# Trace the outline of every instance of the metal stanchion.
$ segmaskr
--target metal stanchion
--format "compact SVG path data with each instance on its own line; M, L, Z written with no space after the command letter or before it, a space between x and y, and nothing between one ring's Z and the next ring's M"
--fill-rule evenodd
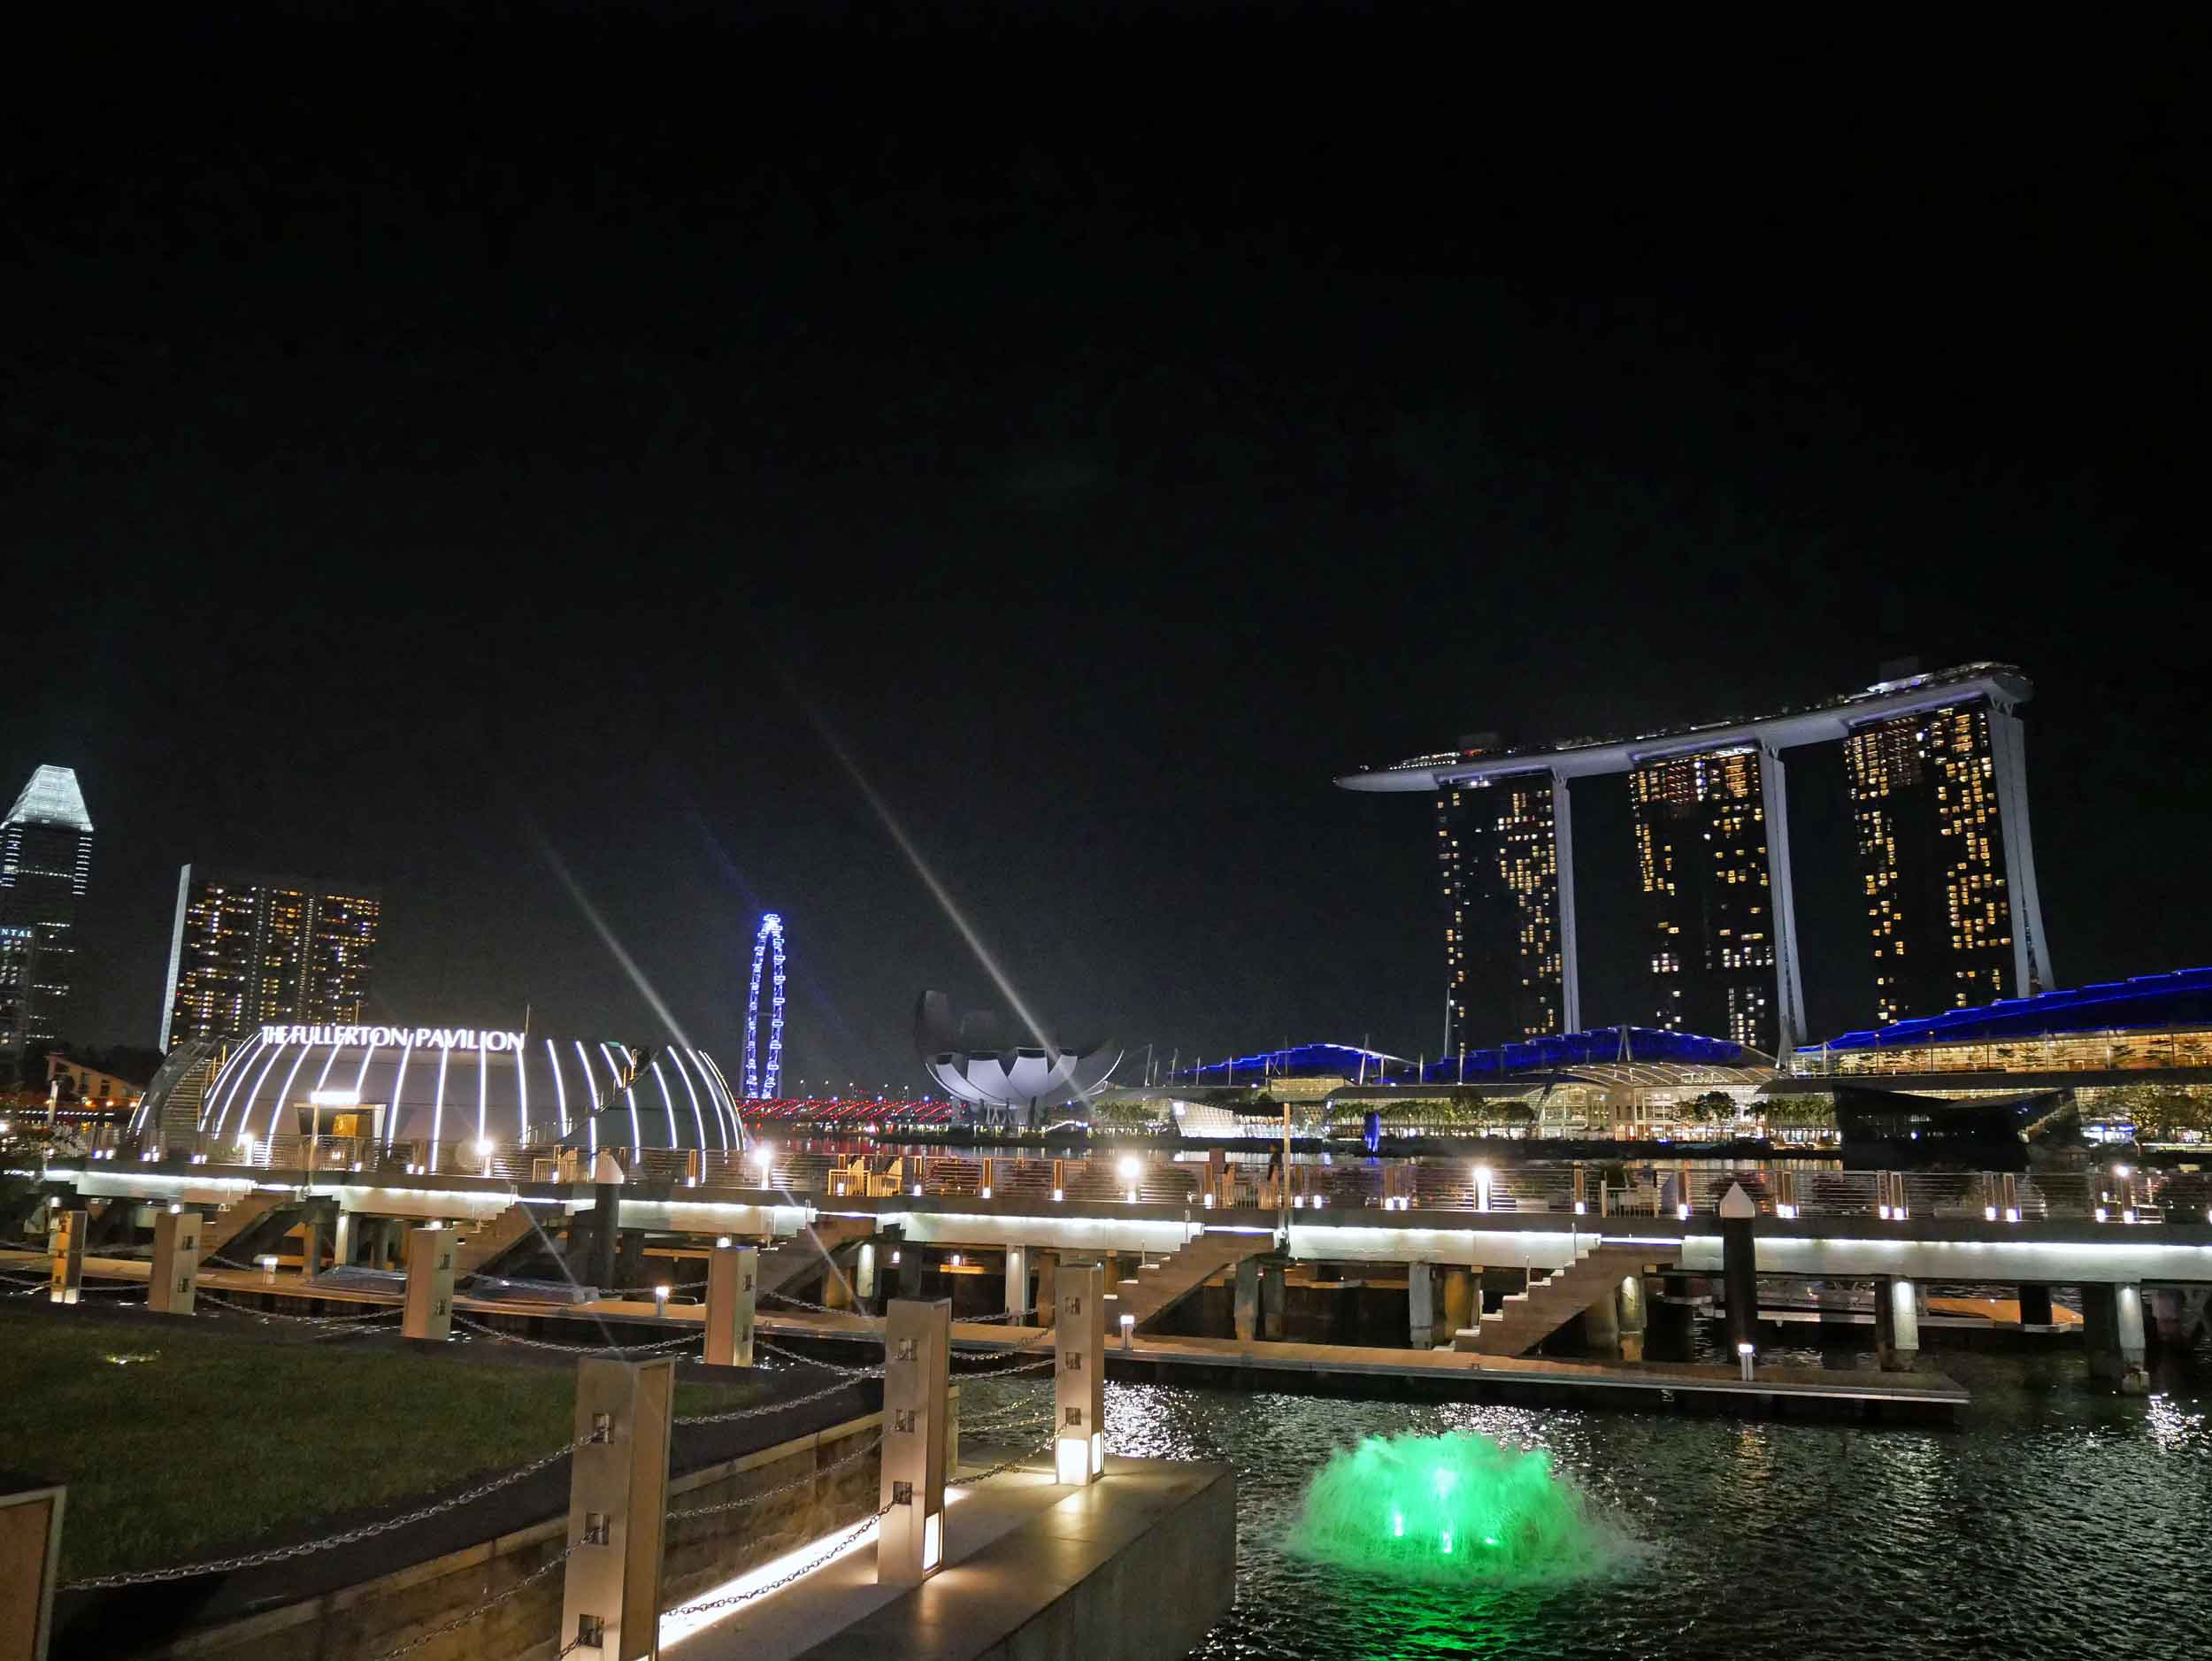
M750 1367L754 1365L754 1336L757 1257L757 1248L718 1243L710 1251L703 1361L711 1365Z
M409 1230L406 1252L406 1277L402 1333L407 1338L442 1342L449 1336L452 1314L454 1237L450 1231L433 1224Z
M879 1497L885 1514L878 1540L878 1582L886 1586L918 1585L942 1563L950 1311L949 1300L898 1300L889 1303L886 1330L883 1442Z
M1073 1266L1064 1263L1059 1269L1056 1291L1056 1475L1060 1482L1081 1485L1095 1480L1102 1472L1105 1275L1100 1265Z
M188 1315L194 1311L204 1219L198 1213L173 1204L157 1215L147 1307L157 1312Z
M641 1362L588 1357L579 1362L575 1426L579 1446L573 1450L560 1643L563 1650L590 1651L597 1661L628 1661L657 1656L672 1416L674 1362L667 1358Z

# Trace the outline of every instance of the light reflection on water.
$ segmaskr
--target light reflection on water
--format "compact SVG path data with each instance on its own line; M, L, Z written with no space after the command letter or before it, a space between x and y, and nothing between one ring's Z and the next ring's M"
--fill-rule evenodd
M1472 1403L1409 1404L1146 1385L1110 1385L1107 1437L1114 1453L1231 1463L1239 1480L1238 1607L1194 1654L1210 1658L1731 1657L1741 1659L2044 1657L2085 1661L2131 1653L2212 1657L2212 1604L2201 1585L2212 1534L2212 1348L2159 1370L2150 1401L2094 1393L2084 1381L2078 1349L2037 1356L1932 1350L1923 1363L1966 1384L1976 1398L1955 1428L1877 1427ZM1602 1513L1643 1547L1630 1566L1594 1580L1478 1588L1402 1583L1317 1565L1286 1550L1308 1483L1330 1450L1376 1434L1474 1430L1514 1448L1542 1449ZM964 1411L984 1408L1035 1386L964 1383Z

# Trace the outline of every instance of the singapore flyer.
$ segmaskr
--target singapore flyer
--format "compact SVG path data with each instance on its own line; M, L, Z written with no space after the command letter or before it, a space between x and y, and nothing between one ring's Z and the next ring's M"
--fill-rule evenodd
M744 1094L748 1100L779 1098L786 994L786 941L783 923L778 913L769 912L762 916L754 942L749 989L744 1056ZM761 1065L759 1034L763 969L772 948L772 1001L765 1066Z

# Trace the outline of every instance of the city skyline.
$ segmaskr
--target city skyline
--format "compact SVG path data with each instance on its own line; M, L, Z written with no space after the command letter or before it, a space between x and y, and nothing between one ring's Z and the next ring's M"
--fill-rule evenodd
M357 1023L372 985L382 909L380 893L359 883L262 874L187 864L179 872L158 1045L163 1051L197 1038L241 1038L267 1023Z
M19 1080L45 1050L73 1038L71 995L81 969L75 919L79 903L87 894L94 828L76 775L69 767L42 763L31 773L0 825L0 1056L16 1067Z
M2113 83L2056 111L2026 82L1981 77L1869 132L1863 102L1758 81L1692 106L1645 80L1603 93L1618 127L1562 132L1476 99L1411 100L1371 130L1221 96L1233 30L1034 26L1072 58L1122 66L1167 101L1157 123L1064 96L953 111L922 89L966 59L950 41L739 34L794 74L733 103L714 61L579 19L549 27L609 96L587 135L555 81L516 76L486 31L435 24L345 50L419 93L412 120L343 78L196 94L172 71L203 25L175 19L103 55L119 121L89 124L58 85L22 89L30 130L70 137L23 178L14 216L42 325L12 341L5 538L18 616L55 625L0 719L0 778L65 763L99 812L77 1040L145 1043L161 993L180 863L361 874L399 897L365 1017L646 1035L675 1023L717 1056L738 1055L753 919L779 910L805 943L788 987L787 1073L917 1085L903 1033L916 985L1007 1005L963 922L1026 1006L1190 1057L1317 1035L1432 1055L1445 1036L1431 815L1331 790L1325 773L1479 727L1526 734L1649 729L1863 684L1885 659L2021 661L2039 683L2028 721L2056 984L2202 962L2212 899L2149 884L2212 817L2205 653L2170 573L2193 558L2186 365L2200 342L2200 167L2157 103ZM1809 1036L1863 1027L1875 963L1846 770L1787 769ZM1645 926L1627 792L1572 787L1578 934L1625 940ZM1650 1011L1649 965L1591 961L1577 989L1584 1027ZM871 91L866 124L796 119L784 92L812 75ZM1342 63L1333 24L1279 36L1294 60ZM313 59L330 36L297 22L278 32ZM1434 61L1387 28L1386 62Z

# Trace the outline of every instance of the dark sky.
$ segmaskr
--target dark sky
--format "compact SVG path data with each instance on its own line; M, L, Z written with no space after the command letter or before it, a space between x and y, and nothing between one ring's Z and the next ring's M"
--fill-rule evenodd
M1290 8L1137 8L1094 27L1074 8L971 6L894 27L833 8L547 9L491 5L355 23L342 7L63 44L20 64L6 119L0 550L12 668L0 726L5 788L42 760L75 765L97 825L81 1038L150 1043L180 861L355 875L388 896L377 1014L649 1039L660 1024L552 870L563 860L687 1033L733 1059L754 916L779 908L794 934L791 1074L911 1086L908 1015L922 986L995 1002L988 977L833 755L841 742L1033 1008L1063 1032L1209 1054L1325 1036L1434 1052L1442 981L1425 800L1349 796L1328 779L1491 727L1528 739L1738 712L1865 685L1885 658L2011 659L2031 672L2030 781L2054 965L2066 984L2212 958L2205 885L2207 156L2193 35L1770 39L1503 35ZM1793 757L1801 916L1815 1030L1863 1025L1871 998L1852 907L1839 753ZM1624 786L1577 787L1588 1018L1636 1018Z

